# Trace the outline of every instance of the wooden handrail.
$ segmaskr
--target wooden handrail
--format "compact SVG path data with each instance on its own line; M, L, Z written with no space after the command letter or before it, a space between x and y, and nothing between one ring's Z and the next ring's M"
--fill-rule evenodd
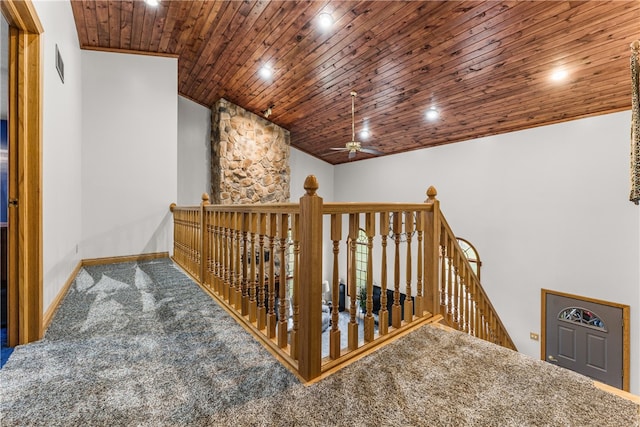
M441 281L444 285L439 289L441 293L447 293L447 289L454 289L443 297L448 300L446 304L441 304L441 313L450 326L462 331L502 346L515 350L517 349L480 282L471 265L461 249L455 236L445 218L441 214L440 223L442 228L440 240L441 244L442 264L450 258L452 268L448 269L446 280L453 280L452 284Z
M323 203L315 177L309 176L305 182L305 194L298 203L287 203L252 205L210 205L208 195L203 194L201 206L170 206L174 219L174 260L188 273L220 304L304 381L311 381L346 364L407 330L422 324L440 314L457 329L510 348L515 347L471 268L441 212L434 187L428 190L426 203ZM329 247L334 253L324 270L331 271L332 310L322 304L323 223L331 224ZM345 289L351 297L345 326L342 330L339 314L341 277L346 277ZM359 262L366 276L362 314L356 303L356 268ZM367 256L356 261L358 244L367 249ZM323 327L327 329L327 348L322 345ZM367 238L361 243L355 243L362 231Z

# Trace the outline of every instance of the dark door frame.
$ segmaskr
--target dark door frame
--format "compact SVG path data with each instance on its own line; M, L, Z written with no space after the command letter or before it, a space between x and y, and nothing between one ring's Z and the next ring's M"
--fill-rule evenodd
M546 360L546 298L547 294L554 295L607 306L621 309L623 317L622 322L623 323L622 352L623 359L622 364L622 378L623 390L628 392L630 387L630 309L629 305L620 304L561 292L544 289L541 289L541 360Z
M42 64L41 37L43 28L31 1L1 0L0 10L10 26L9 39L9 89L8 112L9 165L9 195L10 201L8 216L8 287L7 291L8 309L8 345L13 346L39 340L43 332L42 221Z

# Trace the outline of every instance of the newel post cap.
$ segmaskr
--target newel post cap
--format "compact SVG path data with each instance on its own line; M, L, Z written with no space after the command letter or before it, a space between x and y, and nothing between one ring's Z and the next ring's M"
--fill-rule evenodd
M314 175L308 175L305 180L304 184L304 188L306 191L306 195L311 196L317 195L316 194L316 192L319 187L319 185L317 179Z
M436 200L437 192L436 188L434 186L430 186L427 191L426 193L427 197L426 203L432 203Z
M206 193L202 193L201 199L202 199L201 205L203 206L210 205L210 199L209 194L205 192Z

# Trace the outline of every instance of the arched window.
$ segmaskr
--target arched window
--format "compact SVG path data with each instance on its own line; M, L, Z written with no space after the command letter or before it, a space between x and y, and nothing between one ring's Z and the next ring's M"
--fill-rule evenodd
M473 245L465 239L458 237L456 238L458 243L470 264L476 276L480 279L480 271L481 263L479 255L477 251Z
M355 273L356 295L348 295L352 298L356 298L361 308L364 306L364 298L366 294L367 272L368 248L368 238L365 231L359 228L358 237L356 240L355 257ZM352 254L350 249L350 238L347 241L347 268L351 269L351 258ZM347 292L349 292L349 286L347 286Z
M362 295L363 292L366 292L367 275L368 243L368 239L364 230L360 228L356 244L356 250L355 254L356 258L356 287L358 295Z
M606 326L600 317L600 316L589 310L577 307L567 307L558 314L558 319L563 321L581 324L581 325L604 330L606 331Z

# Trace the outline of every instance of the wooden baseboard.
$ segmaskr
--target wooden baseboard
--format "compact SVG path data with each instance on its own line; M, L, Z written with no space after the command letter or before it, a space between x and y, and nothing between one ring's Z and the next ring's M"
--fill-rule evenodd
M168 252L160 252L154 253L143 254L124 256L110 257L87 259L82 260L82 266L88 266L99 265L116 263L144 261L161 258L168 258L169 256Z
M74 269L58 294L47 310L44 314L43 319L43 332L47 330L58 308L71 285L75 279L80 270L82 266L82 261L80 261Z
M113 263L145 261L162 258L168 258L169 256L168 252L160 252L156 253L151 253L125 256L85 259L81 260L71 273L69 277L60 291L43 316L43 335L49 326L54 316L64 297L83 266L89 266L109 264Z
M640 405L640 396L635 395L628 392L606 384L594 380L594 385L598 388L609 393L613 394L617 396L631 401L639 405Z

